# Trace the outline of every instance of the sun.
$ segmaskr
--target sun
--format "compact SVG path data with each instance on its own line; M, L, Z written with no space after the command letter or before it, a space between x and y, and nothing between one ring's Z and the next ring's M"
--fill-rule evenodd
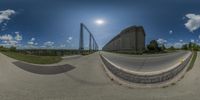
M95 22L97 25L101 25L105 24L105 21L102 19L99 19L95 20Z

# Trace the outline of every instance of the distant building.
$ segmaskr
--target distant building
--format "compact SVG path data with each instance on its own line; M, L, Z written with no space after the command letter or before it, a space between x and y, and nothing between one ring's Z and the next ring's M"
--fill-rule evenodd
M129 52L140 53L144 52L145 48L145 32L142 26L132 26L127 28L122 31L110 41L102 48L102 50L107 51L114 51Z

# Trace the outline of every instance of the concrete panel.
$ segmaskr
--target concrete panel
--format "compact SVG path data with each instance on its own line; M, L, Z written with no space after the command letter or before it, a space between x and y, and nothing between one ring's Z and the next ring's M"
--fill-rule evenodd
M129 27L125 29L110 41L103 47L103 50L108 51L124 51L139 52L143 52L145 48L145 33L143 27L139 26L133 26Z

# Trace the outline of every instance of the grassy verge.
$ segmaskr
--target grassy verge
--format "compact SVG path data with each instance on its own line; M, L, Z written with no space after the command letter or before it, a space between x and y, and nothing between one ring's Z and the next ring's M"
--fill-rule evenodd
M14 52L1 52L4 54L8 56L9 57L19 60L24 61L29 63L40 64L51 64L56 63L62 60L63 59L59 56L39 56L27 54L18 53Z
M187 70L188 71L189 71L193 68L195 61L197 57L197 51L193 51L193 55L191 61Z

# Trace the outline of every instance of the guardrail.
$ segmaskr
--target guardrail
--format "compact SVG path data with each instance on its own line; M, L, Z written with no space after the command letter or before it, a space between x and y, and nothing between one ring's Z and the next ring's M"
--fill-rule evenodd
M110 61L105 57L101 54L100 55L101 58L106 68L113 74L121 79L122 79L129 82L144 84L150 84L163 82L171 79L181 72L185 67L188 63L189 62L192 55L191 51L187 56L187 57L182 60L182 61L178 63L174 66L169 68L169 69L163 71L157 72L154 73L154 72L147 73L137 72L132 71L128 70L116 65Z

